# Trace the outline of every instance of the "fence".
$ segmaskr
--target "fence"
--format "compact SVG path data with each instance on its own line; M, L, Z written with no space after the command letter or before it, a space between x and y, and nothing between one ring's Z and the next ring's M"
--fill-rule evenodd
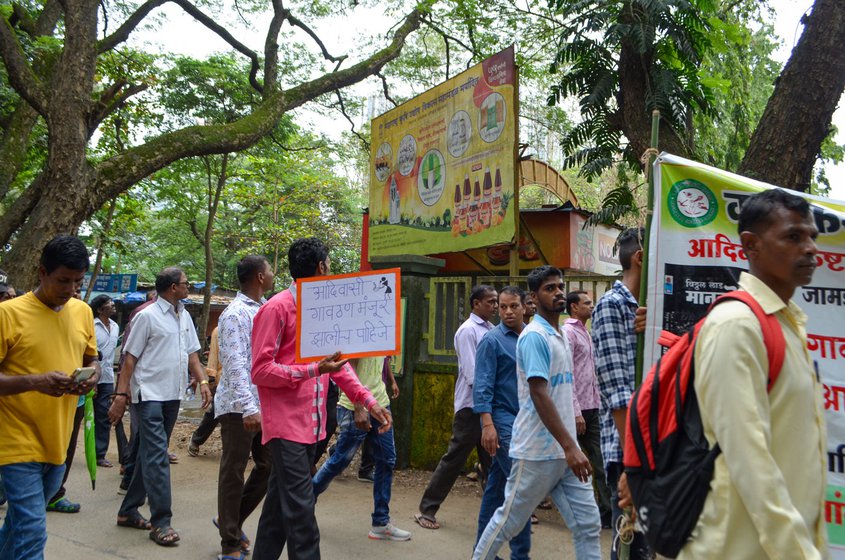
M516 285L527 291L527 277L523 276L514 277L502 276L483 276L476 279L469 277L436 277L431 279L431 288L426 297L428 301L428 327L426 332L428 356L455 356L453 337L456 330L469 314L469 297L472 286L478 284L490 284L498 290L508 285ZM564 280L567 292L574 290L585 290L592 294L595 301L610 289L616 277L565 275Z

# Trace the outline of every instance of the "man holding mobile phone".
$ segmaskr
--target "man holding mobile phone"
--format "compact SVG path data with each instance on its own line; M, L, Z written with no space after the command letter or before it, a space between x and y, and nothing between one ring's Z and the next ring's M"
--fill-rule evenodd
M98 383L99 367L91 307L73 297L89 267L89 257L84 245L77 237L59 236L50 241L42 251L39 268L39 286L33 291L0 305L0 425L4 426L0 450L0 471L8 497L8 509L0 534L0 557L43 560L46 541L46 497L55 495L62 482L65 458L78 396L87 393ZM82 383L75 382L71 375L79 366L94 367L96 373Z

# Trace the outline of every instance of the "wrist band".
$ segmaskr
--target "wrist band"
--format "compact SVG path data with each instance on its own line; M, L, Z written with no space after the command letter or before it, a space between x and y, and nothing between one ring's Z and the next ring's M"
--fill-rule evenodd
M209 384L209 381L207 380L202 380L198 383L201 385L205 385Z
M116 393L112 393L111 397L114 398L120 396L124 397L127 399L129 399L129 394L120 392L114 392Z

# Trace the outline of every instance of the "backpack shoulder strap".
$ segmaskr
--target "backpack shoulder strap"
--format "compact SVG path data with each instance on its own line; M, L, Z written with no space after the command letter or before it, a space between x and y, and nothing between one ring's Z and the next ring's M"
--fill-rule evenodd
M708 312L716 305L724 301L731 300L740 301L748 305L760 323L763 336L763 341L767 351L769 366L767 392L771 390L781 371L785 357L786 343L781 326L774 314L767 314L753 296L748 291L736 290L719 296L711 305Z

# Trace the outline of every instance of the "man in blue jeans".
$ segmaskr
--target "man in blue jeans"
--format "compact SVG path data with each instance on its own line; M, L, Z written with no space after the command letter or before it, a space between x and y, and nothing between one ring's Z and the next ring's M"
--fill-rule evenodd
M0 442L0 471L8 500L8 507L0 536L0 560L42 560L47 537L46 524L47 500L59 490L65 469L65 460L78 396L91 390L97 383L99 367L91 307L73 298L89 265L87 250L78 238L60 235L48 243L42 252L39 269L39 285L35 290L0 305L0 424L2 431ZM83 383L76 383L71 374L82 365L95 368L95 374Z
M370 415L362 405L352 403L344 392L338 401L337 420L340 431L334 451L314 476L313 485L315 497L325 491L332 480L344 471L365 439L369 441L374 452L375 464L373 493L374 505L371 529L367 537L375 540L408 541L411 537L411 533L390 524L389 507L394 469L396 458L392 425L387 431L380 432L381 423ZM389 400L382 377L384 358L361 358L353 366L361 382L383 408L389 410ZM390 371L389 375L394 398L398 398L398 388Z
M516 350L520 409L514 423L510 452L513 462L505 490L505 501L493 515L475 549L472 560L493 560L504 542L510 540L523 529L535 507L547 496L551 496L572 535L577 560L599 560L601 556L600 539L601 523L590 480L591 466L575 440L575 420L572 395L573 373L572 352L559 327L560 313L565 310L565 286L562 273L554 267L542 266L532 271L526 280L539 310L534 319L520 334Z
M114 424L122 418L128 401L136 405L138 422L138 448L137 463L126 495L118 512L117 525L150 531L150 539L160 546L175 546L181 538L171 526L172 502L170 482L170 463L167 451L168 441L177 417L186 382L185 371L189 370L199 383L203 408L207 408L212 400L206 376L197 354L200 346L193 323L181 300L187 298L188 284L186 276L180 269L173 267L162 270L156 277L157 300L138 314L132 322L131 334L125 344L126 353L109 415L110 421ZM145 497L149 498L151 518L149 522L137 510L145 502Z
M519 409L516 363L516 348L517 340L524 327L525 294L519 287L507 286L498 293L498 311L501 322L481 338L476 353L475 382L473 386L474 412L480 415L482 427L482 445L493 458L480 507L476 544L480 539L495 510L503 504L507 479L511 471L511 460L509 454L513 424ZM530 550L531 524L527 522L522 530L510 541L511 560L528 559Z

